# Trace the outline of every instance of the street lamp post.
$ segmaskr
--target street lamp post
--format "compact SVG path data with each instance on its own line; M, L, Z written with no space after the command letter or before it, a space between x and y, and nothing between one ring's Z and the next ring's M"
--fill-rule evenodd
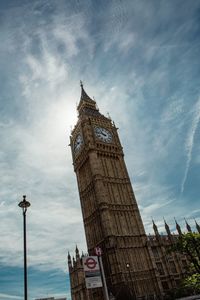
M30 205L30 202L26 201L26 195L23 195L23 201L22 201L17 205L22 208L23 216L23 226L24 244L24 300L26 300L28 299L27 286L27 259L26 242L26 215L27 209Z
M126 263L126 267L128 271L129 276L128 281L130 280L129 289L130 292L130 285L132 287L131 283L131 279L130 268L130 264L128 263ZM131 294L132 296L132 292L131 290Z
M126 263L126 267L128 271L129 275L130 285L131 291L131 295L133 298L134 300L136 296L135 295L135 288L132 282L132 278L130 270L130 264L128 263Z

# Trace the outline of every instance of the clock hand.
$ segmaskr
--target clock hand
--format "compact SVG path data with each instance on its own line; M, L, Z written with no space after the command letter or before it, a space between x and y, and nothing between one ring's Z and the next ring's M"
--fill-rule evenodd
M101 131L100 131L103 136L107 136L106 132L105 134L102 128Z

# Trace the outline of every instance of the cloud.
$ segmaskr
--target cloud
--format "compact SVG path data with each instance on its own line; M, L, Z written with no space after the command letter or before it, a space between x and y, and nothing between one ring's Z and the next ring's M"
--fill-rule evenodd
M16 295L12 295L8 294L0 293L0 298L1 300L8 299L22 299L24 298Z
M22 240L20 224L21 213L17 205L17 198L22 194L26 193L31 205L28 214L29 250L29 265L36 265L41 269L59 268L66 269L66 265L62 264L66 260L67 250L71 250L77 243L82 248L86 248L82 238L83 234L84 235L78 195L72 163L70 150L68 146L69 142L70 126L75 120L73 121L72 109L69 109L68 96L63 96L60 102L50 104L43 111L43 116L37 113L40 109L36 104L32 113L32 123L25 128L18 124L15 124L15 136L11 134L13 127L7 129L5 133L5 138L10 137L4 145L4 149L8 148L13 149L11 145L15 144L15 158L12 163L12 169L10 169L10 162L6 157L1 166L1 176L3 179L4 187L1 191L2 203L1 208L1 227L3 231L1 247L1 262L11 265L20 265L22 262L21 250ZM11 186L8 198L7 184ZM59 244L64 245L61 247L55 251ZM70 245L65 241L70 240ZM10 236L12 234L12 243Z
M145 225L148 231L152 231L150 223L151 215L155 218L157 225L163 230L163 215L171 225L174 213L179 221L184 217L198 217L198 203L193 200L198 198L198 186L194 184L185 185L191 165L194 146L199 149L199 143L196 138L199 119L199 104L193 109L193 104L197 98L199 49L196 37L198 4L194 1L192 5L185 2L177 10L177 3L165 2L160 5L138 1L129 1L125 4L119 1L93 3L89 0L83 3L71 1L36 1L17 6L13 5L2 12L1 32L4 41L1 45L0 57L1 69L1 111L0 136L1 140L0 163L1 186L0 191L0 225L2 229L0 262L6 266L23 266L22 246L22 213L17 205L23 194L27 194L27 198L32 204L27 214L28 262L41 276L41 271L67 270L66 256L68 250L72 253L77 243L80 250L86 251L85 239L76 178L73 169L70 147L68 147L71 128L77 122L76 105L80 98L79 79L83 80L88 94L95 97L100 110L105 116L108 112L119 128L120 139L124 148L125 160ZM44 294L43 285L34 291ZM186 167L183 171L183 159L186 151ZM184 193L180 197L180 179ZM185 191L194 193L189 199ZM187 126L191 121L191 128L189 132Z
M24 86L24 90L23 95L30 97L30 92L31 86L33 86L37 89L41 83L42 82L46 82L51 90L56 86L62 83L67 80L68 74L66 66L64 65L62 61L58 59L55 55L46 51L43 51L42 58L43 59L39 59L34 56L30 54L27 55L26 61L23 62L28 66L30 70L29 74L25 75L24 74L20 75L20 80L21 82Z
M75 20L71 17L67 19L54 15L53 24L42 26L29 34L30 27L25 28L23 22L17 30L19 32L23 31L23 57L20 57L20 65L17 70L18 80L18 89L15 95L22 114L18 116L13 113L11 121L1 124L5 131L1 131L1 136L3 143L1 161L1 185L1 226L3 230L1 248L1 263L13 266L20 266L22 262L22 247L21 212L17 206L20 195L26 194L31 206L27 213L28 247L28 261L30 266L36 266L41 270L48 270L54 268L66 270L67 266L63 263L66 259L68 249L72 251L76 244L82 249L86 248L85 244L81 212L75 176L72 164L71 152L69 146L70 126L76 123L76 102L80 96L80 91L78 87L78 80L69 77L70 66L69 61L73 56L77 56L80 51L79 43L88 43L88 38L83 19L81 15L75 27L73 24ZM19 46L17 40L13 38L12 43L16 50ZM60 51L61 43L64 48ZM45 31L48 27L50 31ZM37 42L34 47L37 36Z
M199 125L200 119L200 97L199 99L194 107L193 114L193 116L191 126L188 132L188 133L185 144L186 156L186 164L184 174L181 185L181 194L183 194L185 186L186 181L187 179L191 161L192 157L192 153L193 149L195 136L197 129Z

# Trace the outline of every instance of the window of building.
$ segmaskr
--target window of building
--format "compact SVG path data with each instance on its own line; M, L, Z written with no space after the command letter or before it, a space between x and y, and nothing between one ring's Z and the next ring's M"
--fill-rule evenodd
M155 295L149 295L149 300L155 300Z
M153 246L152 250L154 257L159 257L159 253L158 248L154 247Z
M186 260L184 258L182 261L182 265L184 269L185 270L186 270L188 265Z
M168 290L169 288L169 286L167 282L165 281L163 281L162 284L162 286L164 290Z
M180 280L178 279L176 280L175 281L177 288L180 284Z
M174 262L175 261L170 261L170 268L172 273L177 273L176 266Z
M164 271L163 266L161 262L157 262L159 263L156 263L157 268L160 275L164 275Z

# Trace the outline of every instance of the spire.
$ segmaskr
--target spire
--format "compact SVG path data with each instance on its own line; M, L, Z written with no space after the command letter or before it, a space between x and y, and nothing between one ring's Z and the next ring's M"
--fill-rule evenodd
M200 233L200 226L196 221L195 219L196 230L197 228L198 233Z
M80 258L79 250L78 249L77 244L76 247L75 252L76 256L76 260L77 262Z
M74 257L74 255L72 259L73 261L73 267L74 267L76 262Z
M153 219L152 218L153 228L153 229L155 233L155 235L159 235L158 229L156 224L155 223Z
M69 251L68 252L68 267L72 267L72 263L71 258Z
M190 225L188 224L186 219L185 218L186 227L188 232L192 232Z
M181 227L180 226L177 222L175 218L174 217L176 225L176 229L179 235L182 235Z
M162 219L164 219L165 229L169 237L171 237L171 232L169 227L164 218Z
M79 113L79 115L86 114L89 112L95 114L99 114L99 112L96 106L96 102L88 96L89 95L85 92L82 81L80 81L81 91L81 95L79 103L77 109Z
M83 86L83 82L81 80L80 82L81 90L81 94L80 101L83 100L91 101L94 102L94 100L93 100L89 97L85 91Z

